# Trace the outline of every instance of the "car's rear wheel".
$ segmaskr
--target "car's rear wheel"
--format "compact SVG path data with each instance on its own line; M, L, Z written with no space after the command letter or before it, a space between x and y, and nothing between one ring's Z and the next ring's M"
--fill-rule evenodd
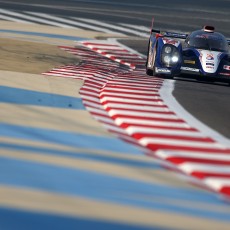
M150 76L153 76L153 70L151 69L146 68L146 74Z

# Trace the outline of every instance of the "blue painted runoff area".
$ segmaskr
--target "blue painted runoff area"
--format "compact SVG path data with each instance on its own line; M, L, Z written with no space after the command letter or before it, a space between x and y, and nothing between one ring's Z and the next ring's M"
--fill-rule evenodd
M137 230L174 230L171 228L164 228L157 226L146 227L146 226L135 224L136 225L113 222L115 221L98 220L87 218L70 217L59 215L43 213L35 212L29 212L24 210L4 208L0 208L0 230L13 230L11 229L23 230L29 229L30 230L53 230L51 229L60 230L81 230L88 229L93 230L91 229L98 230Z
M209 218L215 220L230 221L229 217L229 213L204 207L200 208L200 205L207 203L208 204L214 204L223 205L224 208L229 207L224 204L213 194L203 191L197 191L193 189L178 188L170 186L144 182L104 174L91 171L70 168L22 160L5 157L0 157L0 184L28 189L37 189L42 191L65 195L75 196L79 198L93 199L94 200L108 202L153 210L167 211L183 215L190 215L202 218ZM191 203L195 202L197 206L183 205L186 201Z
M25 105L42 106L57 108L64 108L81 110L85 110L85 108L82 102L81 98L67 96L42 92L28 90L10 87L4 86L0 86L0 103L6 103L21 104Z
M104 137L100 136L83 134L75 132L69 132L56 130L39 128L15 125L4 123L0 123L0 136L7 137L23 139L35 141L41 141L51 143L55 143L66 146L81 148L100 150L104 150L124 153L133 155L134 154L141 155L144 153L140 149L130 144L124 142L116 138L110 137Z
M75 36L71 36L56 34L43 33L35 32L31 32L15 30L5 30L1 29L0 32L1 33L9 33L25 35L35 36L51 38L55 38L59 39L70 40L77 41L86 40L86 38L77 37Z
M38 147L22 145L17 144L5 143L0 142L0 149L4 149L11 150L19 152L28 153L31 155L36 153L36 154L53 156L66 157L75 159L79 159L100 162L111 163L117 165L121 165L125 166L143 168L155 169L159 169L162 167L158 164L153 162L149 159L149 162L144 162L139 160L131 159L127 159L109 156L90 153L84 152L78 152L63 150L54 149L50 148Z

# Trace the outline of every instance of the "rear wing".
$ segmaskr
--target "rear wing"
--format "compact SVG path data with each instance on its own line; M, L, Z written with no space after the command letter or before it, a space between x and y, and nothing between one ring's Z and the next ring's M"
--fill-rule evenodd
M157 29L153 29L154 18L152 18L152 24L150 32L150 34L155 33L157 33L163 37L175 38L182 39L186 39L188 35L189 34L174 32L166 31L162 31Z

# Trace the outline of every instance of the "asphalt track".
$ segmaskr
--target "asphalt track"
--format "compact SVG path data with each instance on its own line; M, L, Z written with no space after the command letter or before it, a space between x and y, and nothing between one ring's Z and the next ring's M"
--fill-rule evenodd
M16 74L4 72L3 83L9 87L1 87L1 96L6 114L4 118L9 121L7 110L11 110L11 117L14 118L13 114L14 104L19 108L22 118L16 123L9 125L2 124L0 129L3 136L1 140L1 148L5 150L1 158L1 184L8 184L1 187L1 211L0 228L5 229L50 229L50 223L56 223L52 226L58 229L71 229L75 228L86 229L90 228L101 229L205 229L229 228L229 207L225 205L212 194L203 191L191 189L168 175L164 176L155 162L148 162L141 157L140 151L107 136L108 134L90 119L90 126L86 120L83 124L70 119L74 117L87 117L79 99L73 104L75 87L81 88L81 82L66 81L52 78L39 78L35 75L29 76L24 73L20 74L21 84L17 79ZM32 106L30 121L23 120L23 112L21 105L25 107ZM200 84L204 87L210 86L208 94L217 87L227 87L219 85ZM31 98L43 98L43 108L38 109L39 101L28 100ZM15 101L7 101L7 95L22 95ZM130 9L130 3L122 1L119 9ZM46 93L49 88L57 96L45 102L50 98ZM191 87L185 91L193 94L193 89L198 83L191 82ZM82 150L90 143L94 144L92 149ZM35 127L25 126L32 123L32 121L37 120ZM65 85L61 91L54 91L57 84L60 88ZM167 186L160 184L161 179L168 182ZM69 109L66 103L74 106L75 111ZM110 2L105 8L114 7L114 3ZM64 102L65 107L59 103L52 103L56 100ZM145 49L142 42L136 49ZM48 109L52 105L54 105L54 112ZM94 4L98 7L99 2L106 4L102 1L98 1ZM67 0L62 6L68 8ZM184 99L185 88L181 86ZM39 116L48 114L50 118L44 117ZM46 140L41 146L37 143ZM79 133L74 133L74 129L78 129ZM57 123L62 130L57 130ZM83 2L85 8L89 3ZM59 114L58 119L53 113ZM70 6L70 12L75 8ZM92 17L92 11L87 15ZM43 128L49 123L49 128ZM28 176L32 171L34 176ZM32 5L27 8L35 9ZM177 188L170 185L177 184ZM11 7L19 8L13 4ZM75 0L70 3L75 5ZM46 10L41 5L40 9ZM63 113L65 108L68 113ZM32 133L38 134L31 137ZM20 6L24 9L28 6ZM185 81L177 81L181 84ZM101 162L98 166L95 162ZM141 7L137 4L136 9ZM166 6L164 1L162 7ZM52 8L51 11L58 12ZM61 8L60 12L65 13ZM81 133L78 127L82 128ZM43 4L39 0L39 5ZM68 125L64 122L68 120ZM83 130L88 130L85 134ZM29 87L22 90L25 86ZM205 107L201 104L201 108Z

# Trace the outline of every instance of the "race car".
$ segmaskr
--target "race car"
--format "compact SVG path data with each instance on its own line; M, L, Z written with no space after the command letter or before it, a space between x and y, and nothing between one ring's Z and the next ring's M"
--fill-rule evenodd
M229 50L230 40L226 39L221 33L215 32L215 28L212 26L204 26L202 29L194 31L189 34L165 31L165 32L159 30L153 29L153 21L152 23L151 32L148 47L146 66L146 71L147 75L153 75L165 78L173 78L174 76L185 77L193 77L199 80L222 81L230 83L230 55Z

